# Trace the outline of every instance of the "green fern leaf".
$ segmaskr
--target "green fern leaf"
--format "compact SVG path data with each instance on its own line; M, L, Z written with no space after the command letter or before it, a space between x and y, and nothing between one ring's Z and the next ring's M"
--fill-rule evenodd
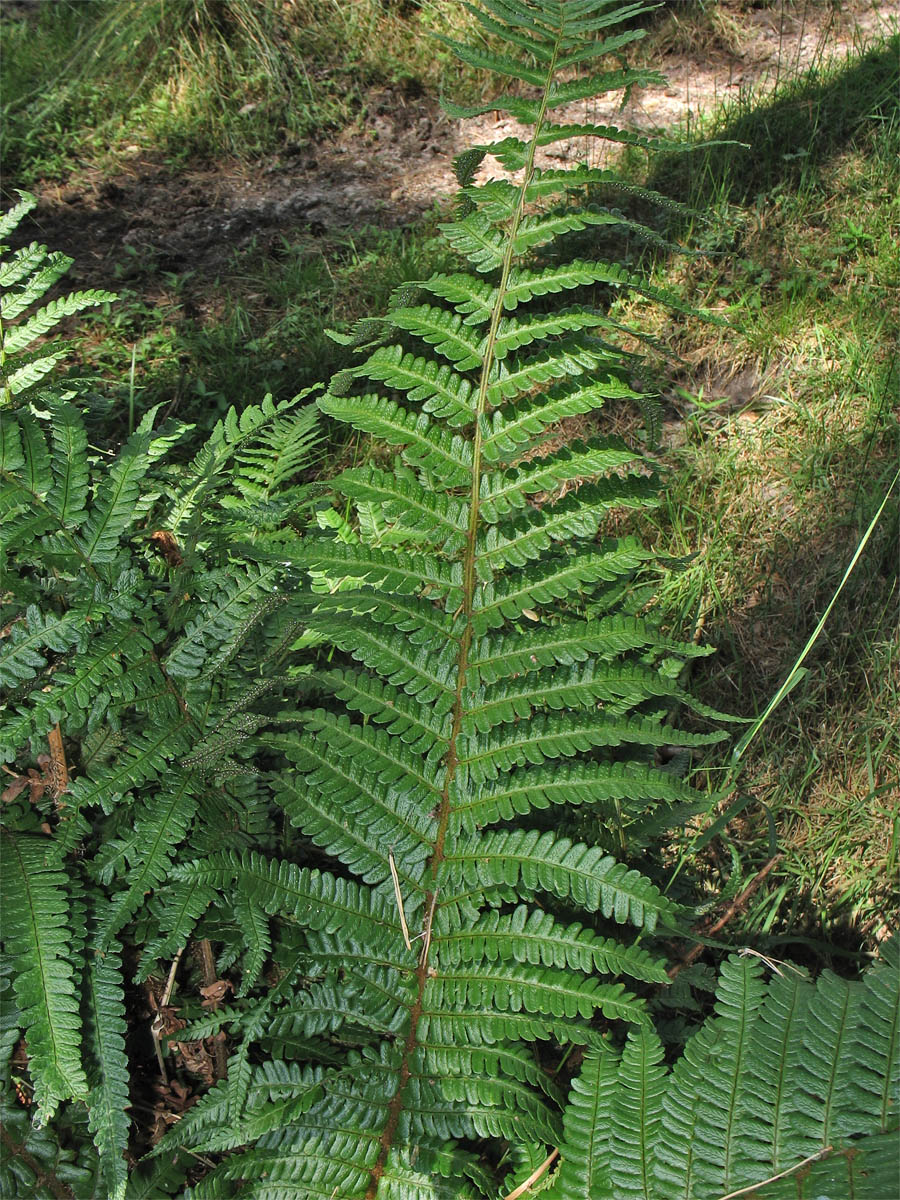
M5 331L3 341L4 349L7 354L15 354L47 334L64 319L85 310L117 299L117 294L100 290L91 290L71 293L52 302L40 309L25 321Z
M0 686L13 687L24 681L32 679L46 666L46 659L40 651L44 648L62 653L78 642L81 636L77 613L43 614L36 605L30 605L22 619L12 622L8 637L4 639L0 660Z
M451 965L468 962L507 960L578 970L586 974L601 973L611 975L627 974L633 978L665 984L667 977L663 965L642 949L624 945L614 939L599 937L576 922L564 927L548 914L520 905L510 914L500 914L496 910L485 913L473 925L462 928L448 921L445 909L440 909L434 937L442 962Z
M214 890L195 881L176 883L156 894L162 901L161 910L157 918L157 926L161 933L144 946L140 968L135 979L140 983L152 973L156 961L168 957L185 944L194 927L215 896Z
M490 463L519 454L521 447L543 434L552 426L565 418L598 409L609 399L638 399L638 394L611 375L604 381L592 380L588 385L570 384L549 390L537 399L527 399L494 411L491 420L491 428L483 443L483 455ZM497 401L501 401L500 389L505 389L502 396L513 395L527 389L531 382L533 364L529 364L514 376L503 376L497 385ZM580 362L575 362L571 374L580 374L587 368ZM554 358L553 368L558 364Z
M75 977L71 956L72 935L68 927L69 907L66 889L67 880L54 845L48 839L2 831L3 938L9 954L16 967L14 982L16 997L25 1031L29 1060L41 1122L47 1122L54 1114L61 1100L87 1098L89 1087L81 1062L81 1032Z
M15 189L20 200L4 213L0 215L0 242L7 238L18 226L27 214L37 206L37 198L32 194L20 189ZM3 246L4 251L7 246Z
M605 1047L587 1052L580 1075L573 1080L571 1095L564 1116L564 1139L561 1148L561 1165L549 1194L554 1200L612 1200L609 1175L609 1148L613 1125L612 1106L616 1091L618 1056Z
M51 407L52 424L51 431L53 450L51 463L54 479L54 483L47 496L47 504L63 528L76 528L83 519L86 505L89 479L87 455L87 435L79 414L72 404L58 400Z
M28 279L14 290L0 297L0 320L8 322L16 319L33 303L40 299L68 270L72 264L73 260L59 251L43 254Z
M386 935L394 942L400 932L393 903L348 880L283 861L269 860L254 852L245 857L229 852L221 852L201 861L173 868L171 874L175 879L194 880L215 887L238 886L270 915L279 914L315 930L336 931L350 918L357 925L357 936L370 936L375 944L384 940Z
M352 376L380 381L395 389L405 391L410 401L421 401L425 412L446 420L451 426L469 424L473 418L470 381L457 373L453 367L437 363L405 351L401 345L378 348L364 363L352 370ZM339 395L332 380L331 390L333 395Z
M160 884L170 871L172 856L186 835L197 809L197 802L190 776L171 772L165 790L154 797L135 818L134 864L126 877L124 889L118 892L114 900L103 912L98 922L98 949L104 954L112 939L133 915L146 894Z
M129 1075L125 1044L127 1030L120 959L117 952L109 951L104 955L89 955L83 983L84 999L82 1009L85 1020L85 1052L89 1057L88 1080L90 1088L87 1098L90 1127L100 1160L104 1183L109 1197L121 1200L125 1196L127 1173L125 1158L129 1132Z
M180 430L153 436L151 426L155 414L155 409L147 414L138 429L121 449L99 489L79 538L85 556L93 563L109 563L117 556L119 540L135 520L135 507L139 499L141 482L154 462L182 435Z
M406 410L395 402L375 396L341 397L328 395L319 401L319 406L326 414L349 423L361 431L372 434L391 445L403 447L403 457L410 465L429 471L449 486L462 486L468 481L471 462L471 448L460 436L449 434L433 425L424 413L417 415Z
M663 1047L655 1033L644 1027L630 1031L618 1070L615 1095L611 1107L611 1133L609 1147L613 1193L616 1197L652 1200L652 1181L655 1152L662 1115L662 1105L667 1071L663 1061Z
M581 910L602 913L620 923L628 921L652 931L660 919L670 923L675 919L676 908L647 879L594 848L538 831L514 830L502 832L487 832L469 840L461 840L446 857L442 873L441 907L458 903L462 896L475 896L497 885L518 888L520 895L544 891L563 900L570 900ZM465 892L455 895L451 885L457 881L465 886Z

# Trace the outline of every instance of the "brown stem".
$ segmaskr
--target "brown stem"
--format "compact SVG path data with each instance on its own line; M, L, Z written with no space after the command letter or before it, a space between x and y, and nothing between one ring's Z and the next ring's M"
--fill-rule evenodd
M204 986L208 988L217 982L217 975L213 953L209 939L202 939L197 942L200 955ZM217 1035L213 1040L215 1064L215 1076L217 1081L227 1077L227 1058L224 1041ZM219 1006L218 1001L211 1000L211 1009L216 1010Z
M715 923L701 934L697 931L699 936L708 938L716 935L747 902L768 875L784 856L779 853L769 859ZM669 978L674 979L681 970L695 961L703 951L705 942L697 942L681 960L668 970Z

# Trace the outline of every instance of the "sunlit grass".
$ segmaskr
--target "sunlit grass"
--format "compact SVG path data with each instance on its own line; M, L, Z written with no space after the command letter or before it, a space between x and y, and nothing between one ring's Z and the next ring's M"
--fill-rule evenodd
M753 145L742 164L739 151L710 150L681 173L688 199L713 218L692 232L713 255L657 264L657 280L728 317L726 329L670 317L644 304L630 308L681 360L668 387L669 414L660 455L671 485L662 508L644 529L665 553L696 556L664 584L657 607L667 621L718 646L718 654L693 676L705 700L743 716L757 717L784 680L838 586L900 463L900 366L897 280L900 276L900 120L885 96L884 57L875 47L868 60L852 60L830 74L793 82L766 107L720 113L709 129L741 132ZM784 857L733 923L749 937L827 936L839 942L880 938L896 915L900 754L898 499L895 491L808 660L806 673L766 723L734 777L727 761L710 759L703 769L711 790L733 784L724 807L743 791L752 797L707 852L710 895L719 891L734 870L729 848L736 849L743 883L777 850ZM800 159L788 157L779 180L771 125L790 119L785 97L803 97L821 136ZM821 125L845 99L858 118ZM731 164L713 186L712 157Z
M435 30L458 32L469 20L464 7L453 0L431 0L425 5L383 4L376 0L301 0L288 4L265 0L120 0L86 3L77 0L40 4L35 15L0 22L4 67L0 81L5 173L26 186L39 177L60 177L85 161L110 169L136 151L153 152L175 163L226 156L250 157L302 144L365 113L367 92L376 85L389 85L416 95L454 90L473 74L429 35Z

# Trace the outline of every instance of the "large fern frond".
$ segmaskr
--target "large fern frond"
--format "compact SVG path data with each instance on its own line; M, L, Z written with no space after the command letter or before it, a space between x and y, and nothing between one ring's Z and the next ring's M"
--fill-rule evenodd
M786 963L783 973L766 983L761 962L736 955L724 964L717 991L716 1010L690 1041L670 1072L663 1064L659 1037L643 1028L631 1032L624 1053L590 1050L566 1115L562 1165L549 1195L565 1198L590 1195L592 1200L636 1196L651 1200L714 1200L733 1191L761 1197L890 1195L900 1163L896 1030L900 1008L895 941L885 947L884 959L859 981L848 982L826 972L813 985L802 971ZM872 997L882 1018L871 1024ZM857 1055L867 1065L862 1077L856 1072ZM590 1179L590 1191L578 1189Z

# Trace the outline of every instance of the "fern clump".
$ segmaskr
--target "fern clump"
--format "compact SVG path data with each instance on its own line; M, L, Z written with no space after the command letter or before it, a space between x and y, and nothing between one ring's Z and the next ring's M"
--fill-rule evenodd
M590 230L659 240L658 234L596 200L625 187L610 169L541 167L541 148L577 137L652 147L652 140L606 126L573 124L569 104L654 77L618 65L643 7L600 0L489 0L470 8L494 50L453 44L462 58L515 79L516 94L491 101L531 131L460 155L458 213L443 229L461 268L399 289L386 316L362 320L345 340L358 354L317 400L322 415L377 439L373 458L312 489L298 478L310 451L317 411L295 400L230 412L186 466L169 452L189 430L149 412L115 455L98 457L75 397L47 387L13 395L0 418L0 482L11 607L0 646L0 747L20 770L2 827L5 949L0 1068L12 1118L3 1139L2 1187L21 1196L36 1178L46 1194L390 1200L511 1196L537 1185L560 1197L717 1196L811 1161L853 1170L849 1140L863 1136L879 1171L895 1116L896 989L882 966L860 984L788 977L766 988L759 965L736 959L724 968L715 1012L670 1071L646 999L669 981L656 934L682 926L679 908L634 861L634 850L709 803L665 763L664 746L703 747L722 735L680 731L670 721L684 706L712 716L678 686L681 661L701 651L663 635L632 600L633 583L653 558L634 536L611 537L609 515L657 503L659 483L649 464L620 438L600 435L560 448L556 425L616 401L655 407L634 385L635 365L614 322L584 302L587 288L635 290L680 307L618 264L586 258ZM191 942L206 964L202 1003L182 995L172 1042L212 1047L204 1095L155 1130L147 1159L132 1171L125 962L139 984L154 977L160 1025ZM574 806L588 813L596 838L580 843L559 831ZM28 803L26 762L48 748L47 773ZM12 1083L49 1129L25 1127ZM160 1076L165 1079L165 1040L154 1022Z
M171 421L156 428L157 410L147 413L116 454L101 454L88 434L90 417L73 389L53 383L51 370L64 351L50 343L30 350L64 316L115 298L106 292L78 293L33 309L71 261L33 245L0 261L4 409L0 413L0 518L2 522L3 604L0 644L0 762L6 766L0 839L4 954L12 973L3 991L3 1105L13 1105L11 1055L21 1034L28 1078L22 1091L38 1126L77 1131L78 1171L59 1148L57 1172L45 1163L50 1129L39 1138L3 1134L3 1195L124 1195L130 1083L122 950L140 946L142 979L154 972L158 957L178 951L207 908L216 915L217 896L194 889L161 895L176 856L214 845L225 828L233 844L246 844L269 825L273 802L265 779L251 764L262 748L261 728L290 720L281 697L295 684L287 672L302 606L286 592L282 544L297 537L289 522L309 502L308 489L297 480L315 445L316 409L293 400L230 411L188 464L176 465L170 451L191 429ZM27 195L0 223L5 238L35 201Z

